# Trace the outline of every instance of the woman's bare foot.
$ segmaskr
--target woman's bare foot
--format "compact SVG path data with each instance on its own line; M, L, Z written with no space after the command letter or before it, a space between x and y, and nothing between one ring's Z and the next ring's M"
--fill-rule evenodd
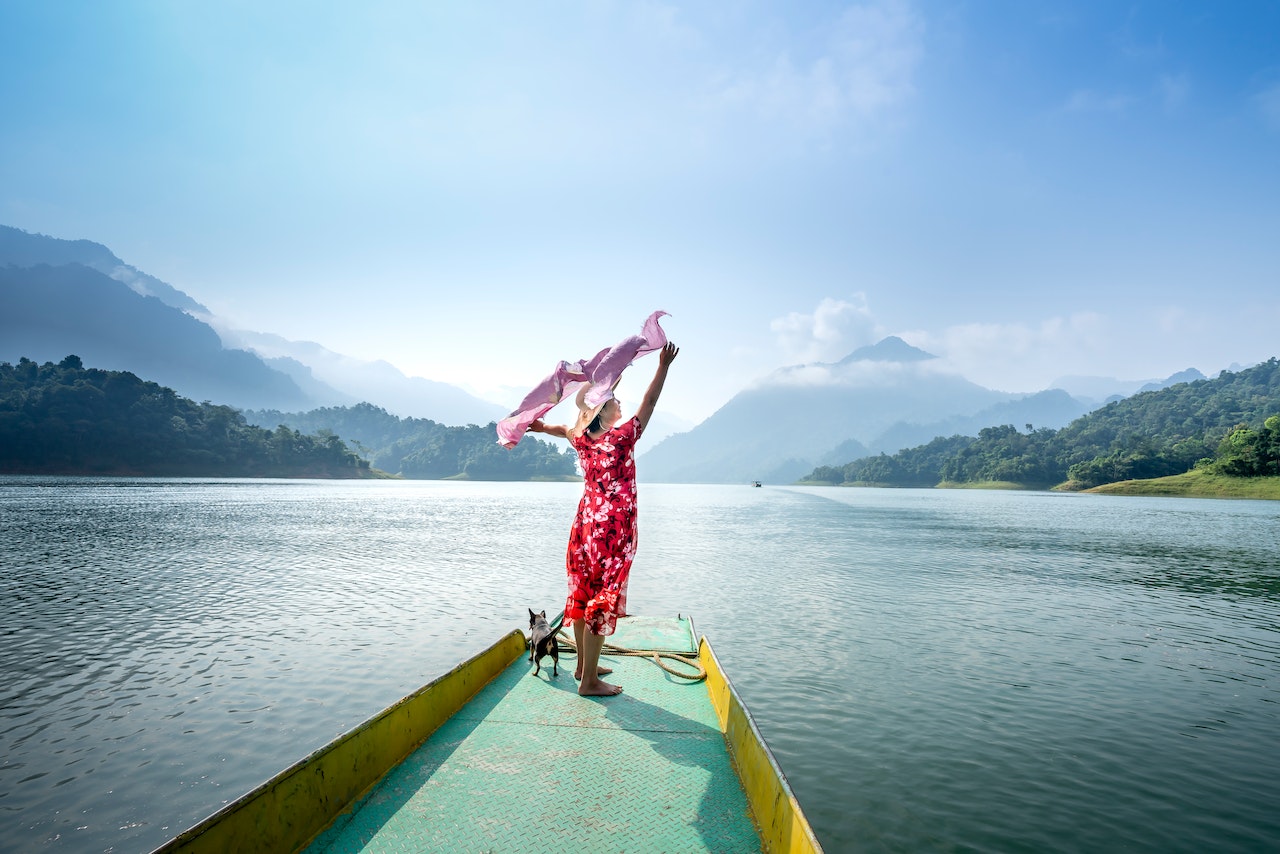
M580 696L611 696L619 694L623 690L621 686L612 685L597 678L597 679L589 681L585 681L580 684L578 692Z
M599 666L597 668L597 677L612 673L612 669L607 667ZM582 677L581 670L581 664L579 664L578 669L575 670L574 679L580 681Z

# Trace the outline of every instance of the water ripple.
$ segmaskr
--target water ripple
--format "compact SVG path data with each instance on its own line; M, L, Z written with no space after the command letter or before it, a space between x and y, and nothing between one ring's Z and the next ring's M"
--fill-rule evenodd
M630 598L643 613L689 613L713 642L829 850L1256 850L1280 846L1280 756L1259 746L1280 743L1280 511L1264 502L1209 502L1007 493L642 486L641 543ZM20 848L145 850L159 843L524 622L525 606L558 611L563 600L563 548L578 489L573 485L0 478L0 838Z

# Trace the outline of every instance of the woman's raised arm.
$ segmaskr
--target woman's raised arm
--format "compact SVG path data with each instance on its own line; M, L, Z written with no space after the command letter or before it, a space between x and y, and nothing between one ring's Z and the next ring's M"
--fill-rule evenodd
M671 343L667 343L659 353L659 364L654 377L645 393L636 415L643 428L648 425L662 391L671 362L675 359L680 349Z
M540 433L567 439L569 438L568 427L564 425L548 425L539 419L531 423L528 428L528 432Z

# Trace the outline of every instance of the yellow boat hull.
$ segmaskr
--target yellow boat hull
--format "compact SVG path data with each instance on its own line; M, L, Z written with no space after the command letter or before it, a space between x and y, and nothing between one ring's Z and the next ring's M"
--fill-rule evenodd
M159 848L156 852L295 852L303 850L379 784L483 689L526 653L526 639L520 631L512 631L497 643L320 749ZM786 781L746 709L727 678L705 636L697 643L697 658L707 675L705 689L758 833L761 851L773 852L817 852L822 850ZM695 685L681 690L702 690Z

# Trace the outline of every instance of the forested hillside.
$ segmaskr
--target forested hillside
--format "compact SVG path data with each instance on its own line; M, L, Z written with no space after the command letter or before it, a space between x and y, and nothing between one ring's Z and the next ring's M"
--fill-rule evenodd
M984 428L976 438L957 436L896 453L815 469L806 480L817 482L901 486L1003 482L1039 488L1061 485L1077 490L1124 480L1162 477L1187 472L1198 464L1234 476L1280 475L1280 422L1267 420L1280 412L1280 363L1274 358L1253 368L1139 394L1114 402L1059 429L1030 429L1023 433L1012 425Z
M479 480L570 480L576 477L574 452L528 436L515 449L507 450L497 443L495 425L452 427L421 418L400 418L366 402L350 407L326 407L303 413L287 413L276 411L249 411L244 414L250 422L262 425L284 424L306 433L332 432L349 441L378 469L410 478L435 479L457 477Z
M195 402L153 382L144 381L131 373L84 368L80 357L72 355L55 364L21 359L17 365L0 361L0 470L6 473L177 476L322 477L370 477L370 465L349 450L337 436L307 436L285 427L269 430L247 424L241 413L231 407Z

